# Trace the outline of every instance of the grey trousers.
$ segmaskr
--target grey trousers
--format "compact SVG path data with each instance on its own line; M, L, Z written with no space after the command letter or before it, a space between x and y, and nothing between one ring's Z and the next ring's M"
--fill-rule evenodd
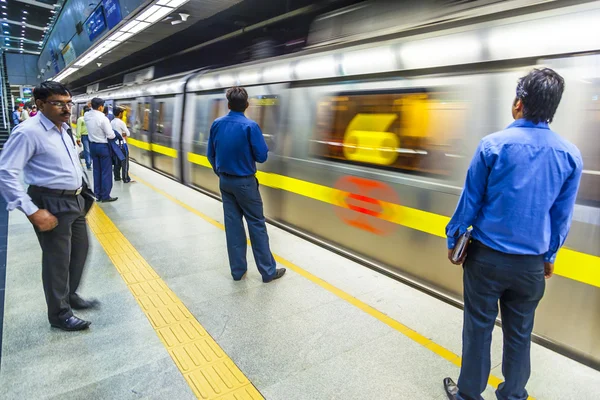
M48 318L51 323L56 323L73 315L70 304L69 297L76 293L81 280L88 252L89 245L87 227L84 211L84 201L81 195L77 196L58 196L51 194L37 192L30 187L29 194L34 202L39 208L47 210L58 218L58 226L50 232L40 232L35 228L42 251L42 279L48 310Z

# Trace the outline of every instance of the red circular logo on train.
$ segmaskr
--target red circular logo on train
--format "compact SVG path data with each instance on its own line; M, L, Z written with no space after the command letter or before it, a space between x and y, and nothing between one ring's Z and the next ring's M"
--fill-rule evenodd
M335 184L335 188L341 191L340 197L337 202L340 207L335 207L336 213L341 220L348 225L379 235L388 235L396 229L396 224L389 221L395 212L388 203L399 204L399 199L395 191L388 185L382 182L367 179L353 176L346 176L339 179Z

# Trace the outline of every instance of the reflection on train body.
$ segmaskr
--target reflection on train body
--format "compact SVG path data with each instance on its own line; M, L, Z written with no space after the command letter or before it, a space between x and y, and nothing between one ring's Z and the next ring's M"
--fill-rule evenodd
M126 121L132 135L129 144L131 157L141 164L218 196L218 180L205 157L211 122L228 112L219 76L236 77L248 90L251 104L246 114L260 124L271 152L268 163L259 166L258 174L267 217L399 276L410 279L459 302L462 294L461 270L447 264L443 228L456 205L471 156L482 136L504 128L512 121L510 111L517 79L537 64L555 68L566 78L566 90L552 128L581 148L585 169L566 250L558 254L557 276L548 283L547 293L536 314L535 334L600 366L600 273L600 141L596 138L600 123L600 40L593 54L581 55L583 41L574 41L568 46L580 46L569 55L562 46L550 59L536 47L518 48L519 55L511 58L505 47L495 51L487 30L501 25L508 32L513 19L462 27L486 49L464 66L453 60L432 70L427 58L400 51L406 43L423 39L404 36L382 43L372 42L357 49L324 49L322 53L336 57L321 57L313 52L300 53L291 58L254 63L242 68L229 68L143 84L134 95L128 87L97 95L115 98L115 104L126 108ZM329 60L346 60L347 53L368 50L382 58L400 48L399 59L408 55L411 70L402 70L403 63L384 71L375 63L364 62L353 66L344 61L343 68L327 68ZM600 4L596 10L569 10L560 15L561 20L600 15ZM531 14L518 17L528 21L531 29L556 14ZM318 68L303 70L301 61L317 59ZM443 31L427 38L432 41L456 34ZM505 54L504 58L488 59L491 54ZM76 102L84 104L89 96L81 96ZM358 76L344 75L352 67ZM393 57L384 64L395 66ZM307 73L306 81L297 77Z

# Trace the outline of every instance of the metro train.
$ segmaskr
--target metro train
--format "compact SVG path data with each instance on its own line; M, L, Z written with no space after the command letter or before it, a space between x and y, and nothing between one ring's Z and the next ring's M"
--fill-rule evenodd
M447 262L444 229L455 208L471 156L482 136L506 127L512 120L510 111L517 80L537 65L555 68L566 80L566 89L552 127L580 148L584 159L584 171L568 241L557 257L556 276L547 282L546 294L539 307L534 330L536 339L595 367L600 367L600 71L600 2L572 2L568 6L524 9L517 13L463 20L449 25L443 23L381 36L356 37L306 49L298 53L220 69L196 71L167 78L75 96L75 118L93 97L103 97L109 106L126 108L124 119L132 133L128 141L133 161L218 197L218 181L205 156L211 122L228 111L223 90L235 84L245 86L251 98L247 116L259 122L270 149L269 159L257 173L268 219L321 244L450 301L459 303L462 295L462 270Z

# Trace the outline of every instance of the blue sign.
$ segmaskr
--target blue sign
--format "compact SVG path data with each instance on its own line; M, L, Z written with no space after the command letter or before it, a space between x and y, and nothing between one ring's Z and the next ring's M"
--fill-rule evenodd
M86 31L91 42L100 35L106 28L106 24L104 16L103 8L104 7L100 6L91 14L84 24L84 28Z
M121 21L122 17L121 13L119 0L102 0L105 15L107 24L109 29L111 29L117 25Z

